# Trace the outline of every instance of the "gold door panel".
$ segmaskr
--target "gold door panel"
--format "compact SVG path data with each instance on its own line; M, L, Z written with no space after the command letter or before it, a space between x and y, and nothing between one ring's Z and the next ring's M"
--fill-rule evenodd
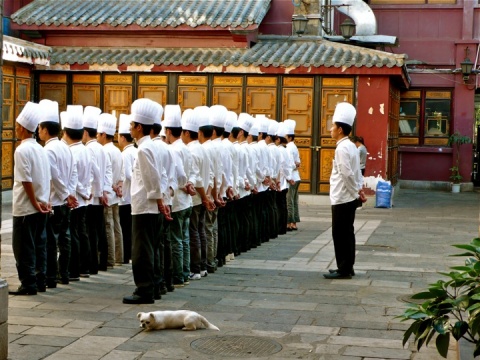
M40 99L48 99L52 101L56 101L59 107L59 111L65 111L67 106L66 101L67 84L40 84Z
M155 101L163 106L167 105L166 104L167 92L167 86L139 86L138 89L139 98L147 98L151 100Z
M311 169L312 165L311 163L312 157L311 153L312 153L310 148L298 148L300 159L301 164L299 168L299 174L302 182L306 182L310 183L311 179Z
M105 95L104 104L104 112L111 113L117 116L122 113L126 114L130 114L130 108L132 101L132 86L110 85L105 85L104 88Z
M30 79L21 79L17 78L16 81L16 111L14 117L16 118L20 113L23 109L24 105L30 100L30 89L31 83Z
M3 128L14 128L14 78L10 77L4 76L3 83L3 103L2 116Z
M276 119L276 95L277 93L276 88L270 88L248 87L246 91L247 96L246 103L246 112L253 116L258 114L262 114L272 119Z
M313 112L312 103L313 89L303 88L287 88L283 89L282 120L288 119L292 119L296 121L295 134L300 135L307 136L312 134L312 116Z
M198 106L206 106L207 87L182 86L178 86L178 102L182 110L182 112L188 108L192 109Z
M217 104L225 106L229 111L233 111L238 114L242 112L242 87L213 87L213 104Z
M352 103L353 94L353 90L347 89L322 89L322 107L321 112L322 116L321 121L321 136L330 136L330 130L332 123L332 119L335 108L337 103L343 102L347 102Z
M83 85L73 84L73 105L77 105L100 107L100 85Z

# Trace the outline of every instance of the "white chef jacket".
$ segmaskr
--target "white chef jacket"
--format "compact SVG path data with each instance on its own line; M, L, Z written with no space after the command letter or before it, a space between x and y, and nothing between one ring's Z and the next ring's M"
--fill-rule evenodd
M188 143L187 147L190 151L192 155L192 166L193 170L198 172L194 186L199 188L203 187L206 194L210 183L210 161L208 157L205 148L200 144L198 140L195 140ZM192 197L193 206L196 206L202 203L202 200L200 196L197 191L197 194Z
M253 161L251 163L252 172L254 173L255 181L255 185L258 191L261 186L264 180L266 175L262 162L262 156L260 148L257 141L252 141L249 145L249 150L251 157L249 158Z
M85 145L89 152L92 163L92 176L91 174L92 191L93 197L88 203L94 205L100 205L99 197L103 196L103 191L108 192L112 192L112 165L108 158L106 153L104 150L102 145L98 143L96 139L93 139L88 141Z
M172 212L176 212L184 210L192 206L192 196L187 193L181 189L185 187L186 183L189 182L195 186L196 181L196 177L198 173L198 168L194 169L193 166L193 160L192 155L187 147L181 139L176 139L170 146L172 150L175 154L175 158L179 158L180 164L184 170L186 179L182 182L178 177L177 179L179 186L179 188L175 193L173 199L172 208Z
M222 148L223 154L230 154L230 155L232 162L232 176L231 178L234 196L238 195L238 154L233 144L228 138L224 138L222 141Z
M264 139L257 142L258 146L259 151L260 149L260 165L265 176L266 177L271 175L273 171L272 169L272 165L271 154L268 146ZM262 183L258 186L258 192L265 191L269 188L269 185L265 185Z
M280 177L279 181L280 181L281 190L287 189L289 185L288 181L292 179L292 173L294 166L293 160L290 155L288 151L284 146L280 144L276 147L280 150Z
M210 141L210 146L214 155L215 155L217 163L216 184L217 192L221 198L226 197L226 189L231 186L233 186L232 159L229 153L224 152L224 145L220 137L218 137L215 139Z
M122 151L123 167L123 175L124 175L123 179L122 198L119 205L127 205L131 204L131 182L132 178L133 166L135 159L136 159L138 150L133 144L129 144L124 147Z
M249 154L247 151L247 147L248 145L246 141L241 142L243 143L235 142L233 147L237 150L238 156L238 177L237 181L238 193L241 199L242 198L250 194L252 190L245 190L245 187L248 182L252 188L255 184L255 180L249 167Z
M137 141L138 149L137 157L134 162L132 175L131 192L131 197L132 215L147 214L159 214L157 199L163 199L161 187L161 173L164 168L158 153L157 147L148 134Z
M292 141L286 145L286 147L290 154L294 162L295 167L292 173L292 179L295 181L299 181L301 180L299 172L297 166L296 168L296 163L300 163L301 162L298 149L294 142Z
M220 179L221 183L221 163L218 158L218 154L216 154L214 148L213 150L212 142L210 139L201 144L205 148L208 158L209 158L210 170L209 186L212 186L212 193L214 190L218 192L221 184L218 179Z
M337 142L330 180L330 196L331 204L334 205L350 202L358 198L359 197L358 192L362 187L362 178L360 168L359 154L356 145L350 141L348 137L344 137Z
M164 195L164 205L172 205L172 198L170 195L170 188L174 191L178 188L176 176L175 163L171 153L167 144L161 140L158 136L152 139L152 140L157 150L157 153L163 166L161 174L161 190Z
M38 212L31 203L24 189L22 182L31 182L34 190L37 201L45 203L49 203L50 189L50 182L51 178L50 169L48 165L48 157L45 149L32 138L28 138L23 140L14 152L14 178L12 202L13 212L13 216L25 216L34 214Z
M124 171L123 163L123 159L121 151L115 146L113 142L109 142L104 145L104 149L107 156L111 164L112 170L112 176L111 180L112 186L108 195L108 204L109 206L120 203L121 197L117 196L114 190L113 191L113 186L118 184L124 177L123 171ZM123 185L122 190L123 192Z
M51 181L50 202L52 206L59 206L64 205L68 196L72 195L76 196L75 189L78 178L76 163L74 159L71 151L67 144L55 137L46 141L44 149L46 150L50 165L51 177Z
M281 159L279 158L281 157L280 152L278 148L274 142L273 142L269 144L268 145L268 149L270 150L271 160L271 165L272 163L271 169L272 173L271 174L271 178L274 179L279 180L277 179L279 176Z
M92 161L90 161L90 155L84 144L80 141L70 144L69 146L76 164L77 172L77 181L75 189L77 201L78 201L78 207L82 207L88 205L88 200L84 200L90 198L91 190L91 183L92 165Z

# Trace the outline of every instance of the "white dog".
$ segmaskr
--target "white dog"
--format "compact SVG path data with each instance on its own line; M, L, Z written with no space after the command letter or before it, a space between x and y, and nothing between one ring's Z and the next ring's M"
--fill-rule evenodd
M140 321L140 327L144 328L147 330L154 330L169 329L182 328L182 330L197 330L195 329L205 328L219 331L219 328L210 323L205 317L193 311L185 310L178 310L176 311L158 311L145 313L140 311L137 315L137 317Z

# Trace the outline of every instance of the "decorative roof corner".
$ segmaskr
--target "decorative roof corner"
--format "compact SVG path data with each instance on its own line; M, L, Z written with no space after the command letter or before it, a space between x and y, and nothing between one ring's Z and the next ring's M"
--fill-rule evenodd
M50 62L50 55L52 50L50 47L30 42L5 35L3 37L3 51L2 55L4 61L20 62L32 64L49 66Z

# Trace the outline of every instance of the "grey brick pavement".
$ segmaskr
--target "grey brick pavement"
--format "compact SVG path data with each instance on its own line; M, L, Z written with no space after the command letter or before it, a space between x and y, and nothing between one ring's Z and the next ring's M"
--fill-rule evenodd
M480 194L475 192L455 194L403 189L396 194L394 209L377 209L373 207L374 199L370 199L368 206L358 211L356 223L357 243L356 277L351 280L325 280L320 274L335 266L330 230L330 211L327 197L318 197L315 205L302 205L300 230L280 237L241 255L213 274L165 296L153 305L126 305L120 300L134 289L131 266L124 265L69 285L61 285L42 294L27 297L9 296L9 359L87 360L180 359L228 359L228 357L203 354L191 348L192 341L206 337L232 335L274 340L282 346L282 351L263 359L365 359L440 359L433 346L418 353L411 341L404 349L400 343L407 325L393 318L406 308L402 298L420 290L440 276L435 273L458 263L459 259L447 256L455 252L451 244L471 241L479 232ZM145 332L139 328L135 313L162 309L190 309L200 312L221 329L220 333L207 330L188 332L177 330ZM11 214L8 203L3 205L1 275L14 289L18 284L11 244ZM456 359L456 344L452 344L448 359Z

